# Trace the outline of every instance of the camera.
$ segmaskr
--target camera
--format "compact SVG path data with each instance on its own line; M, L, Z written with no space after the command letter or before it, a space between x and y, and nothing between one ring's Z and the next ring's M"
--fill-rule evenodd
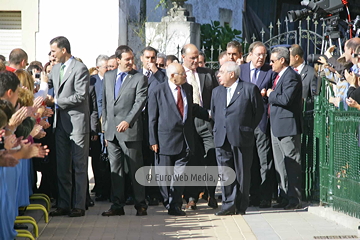
M309 64L318 63L319 63L318 61L320 57L324 57L327 61L328 58L324 55L318 54L309 54L307 57L307 61Z
M40 79L40 73L35 73L35 79Z
M343 10L343 5L342 0L321 0L316 2L306 0L302 1L301 0L301 5L307 7L301 10L294 10L288 11L288 17L290 22L294 22L305 18L308 16L313 15L314 20L315 19L320 18L330 17L328 16L339 12Z

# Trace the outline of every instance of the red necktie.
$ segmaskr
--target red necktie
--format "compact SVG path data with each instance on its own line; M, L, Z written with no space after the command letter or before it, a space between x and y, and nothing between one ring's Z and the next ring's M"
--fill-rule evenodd
M180 86L177 86L177 107L182 117L184 116L184 105L182 95Z
M277 75L274 81L274 83L272 89L276 89L275 88L277 84L278 80L280 77L281 76Z
M281 76L277 75L274 81L274 83L272 89L274 90L277 84L278 80L280 77ZM268 106L268 117L270 117L270 103Z

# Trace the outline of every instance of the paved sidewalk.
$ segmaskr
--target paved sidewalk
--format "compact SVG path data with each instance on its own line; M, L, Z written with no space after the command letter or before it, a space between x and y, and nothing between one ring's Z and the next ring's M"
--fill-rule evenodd
M238 215L218 217L213 214L217 211L208 207L204 200L200 200L197 211L187 211L187 216L181 217L169 216L161 205L148 207L148 216L140 217L135 216L136 210L131 206L125 206L125 216L104 217L100 214L109 208L110 203L104 202L96 202L95 206L90 208L86 213L85 217L76 218L62 217L50 217L49 223L45 224L42 218L39 222L40 240L47 240L64 239L68 240L99 239L139 239L143 240L154 239L154 240L167 239L261 239L267 240L278 239L357 239L357 229L350 229L324 219L306 211L307 210L289 211L268 209L263 211L257 208L250 208L245 216Z

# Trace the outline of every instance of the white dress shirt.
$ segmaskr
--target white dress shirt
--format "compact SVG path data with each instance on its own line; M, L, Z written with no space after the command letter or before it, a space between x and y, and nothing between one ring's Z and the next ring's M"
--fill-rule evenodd
M197 82L199 88L200 102L200 106L203 106L202 95L201 87L198 73L195 71L193 71L189 69L183 65L184 68L187 76L187 79L191 78L188 76L192 73L194 74L196 82ZM190 85L192 84L188 82Z
M188 106L186 94L182 86L180 86L181 89L182 99L183 97L184 111L183 121L184 123L187 118ZM177 104L177 96L178 92L177 87L174 83L169 80L168 79L168 83L170 88L175 101L175 104Z
M227 90L227 107L231 101L232 98L239 82L239 79L237 79L230 87L226 88Z

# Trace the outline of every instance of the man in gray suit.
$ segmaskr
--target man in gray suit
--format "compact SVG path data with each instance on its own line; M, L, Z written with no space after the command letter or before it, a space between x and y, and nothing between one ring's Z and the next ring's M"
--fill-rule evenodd
M112 195L112 205L110 209L102 213L103 216L124 215L125 198L124 193L125 182L124 175L124 168L126 163L128 165L130 178L132 183L135 201L135 207L137 210L137 216L147 215L147 205L145 201L145 187L139 184L135 178L135 174L138 169L143 166L142 146L143 134L143 125L141 115L142 109L144 108L147 97L147 77L133 69L134 55L132 49L125 45L120 45L115 52L118 64L118 69L106 72L103 83L103 94L102 111L104 135L108 148L108 153L111 169Z
M87 185L87 180L88 160L90 123L88 98L89 94L89 73L86 66L82 63L78 61L71 55L70 44L67 38L61 36L55 38L50 41L51 55L55 58L58 63L53 68L49 76L49 88L54 88L55 116L53 126L55 130L56 144L56 152L59 195L58 196L58 208L49 214L52 216L68 215L71 217L77 217L84 216ZM72 171L74 171L75 181L73 187L72 180Z

